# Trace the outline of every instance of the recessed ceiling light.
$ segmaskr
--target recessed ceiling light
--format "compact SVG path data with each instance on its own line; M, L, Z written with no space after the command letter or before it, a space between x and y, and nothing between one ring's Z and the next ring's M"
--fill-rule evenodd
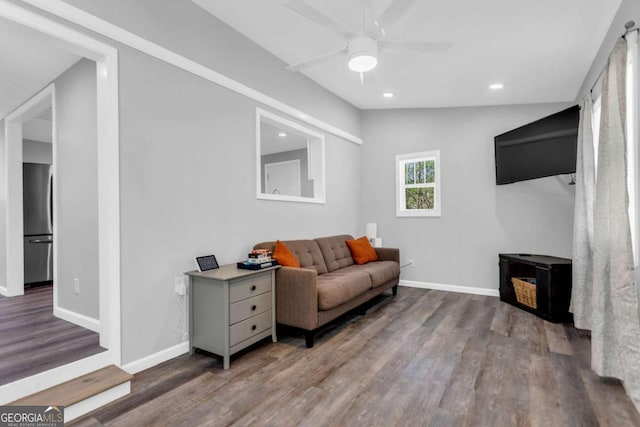
M288 135L284 132L282 131L278 133L278 136L282 138L286 137Z
M385 98L392 98L394 97L394 93L390 92L386 92L381 95Z
M494 83L490 85L489 88L493 90L499 90L504 88L504 84L502 83Z

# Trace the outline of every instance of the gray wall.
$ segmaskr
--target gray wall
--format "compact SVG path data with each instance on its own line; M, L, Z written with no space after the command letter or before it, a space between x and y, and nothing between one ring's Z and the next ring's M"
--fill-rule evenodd
M498 289L498 254L508 252L545 254L566 257L571 255L574 191L567 176L552 177L499 186L495 184L494 136L562 109L564 104L491 107L363 111L363 126L364 136L362 181L363 211L360 232L364 234L364 222L378 223L378 235L383 238L384 246L399 247L403 264L409 259L415 259L415 266L403 270L402 278L406 280L492 289ZM441 151L442 217L400 218L395 216L395 155L437 149Z
M314 197L313 193L314 189L313 180L308 180L308 153L306 148L304 149L294 150L261 156L261 175L263 178L261 181L261 189L264 194L265 183L264 176L264 169L266 164L295 160L300 160L301 197Z
M255 196L255 102L147 57L122 49L120 59L121 147L121 237L123 362L127 363L179 343L181 334L174 331L182 311L174 294L173 278L193 268L193 256L214 253L221 264L235 262L244 258L254 243L265 240L306 238L355 231L360 223L358 192L360 187L361 147L327 135L326 149L327 163L337 168L327 178L327 203L322 205L257 200Z
M182 310L174 293L174 277L193 269L193 256L214 252L221 264L241 260L254 243L265 240L305 238L340 233L353 233L360 225L360 202L357 196L360 186L361 147L326 134L327 183L326 203L322 205L267 201L255 199L255 109L258 105L252 100L124 47L119 46L120 93L121 284L123 351L124 364L178 344L183 338L174 329L179 323ZM299 74L287 72L282 62L187 0L95 1L68 0L73 4L168 48L349 132L360 135L359 110ZM254 221L258 212L261 222Z
M66 309L95 319L99 319L98 246L98 222L97 185L96 68L95 63L86 59L78 62L55 80L56 96L57 161L54 178L57 182L58 193L56 197L58 218L55 237L58 247L58 259L55 264L58 278L57 286L59 306ZM80 292L77 296L74 292L74 278L80 280Z
M23 142L23 163L31 163L52 164L52 144L44 142L24 139Z

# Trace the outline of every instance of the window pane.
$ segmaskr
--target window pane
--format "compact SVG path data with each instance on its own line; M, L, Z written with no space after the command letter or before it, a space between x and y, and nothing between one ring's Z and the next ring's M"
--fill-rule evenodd
M434 188L430 187L428 188L414 188L406 189L405 191L406 209L434 209Z
M410 210L411 209L418 209L418 204L419 190L421 189L416 188L412 188L410 189L406 189L405 191L406 209Z
M426 167L426 183L434 183L435 181L435 160L425 161Z
M425 206L424 209L432 209L435 207L434 198L434 190L433 186L428 188L422 188L421 191L421 199L424 206Z
M416 184L424 183L425 174L424 167L425 166L423 161L421 162L416 162L415 165L415 174Z
M415 182L415 164L411 162L412 163L407 163L405 169L405 183L408 184L414 184Z

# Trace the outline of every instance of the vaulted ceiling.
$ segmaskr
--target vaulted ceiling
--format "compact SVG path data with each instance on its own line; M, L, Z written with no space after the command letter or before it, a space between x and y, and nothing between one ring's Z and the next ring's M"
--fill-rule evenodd
M424 55L401 53L380 55L378 67L362 76L348 69L346 55L339 55L301 71L322 86L360 108L439 107L573 101L622 0L445 0L417 0L407 13L387 28L380 40L397 41L452 42L452 46L447 52ZM197 4L281 59L287 64L293 64L338 50L346 44L347 39L285 7L286 0L192 0ZM355 32L360 32L362 0L303 0L309 5ZM375 20L394 0L364 0L365 31L371 31ZM491 83L503 83L505 88L499 90L488 89ZM382 98L383 92L393 92L394 98Z

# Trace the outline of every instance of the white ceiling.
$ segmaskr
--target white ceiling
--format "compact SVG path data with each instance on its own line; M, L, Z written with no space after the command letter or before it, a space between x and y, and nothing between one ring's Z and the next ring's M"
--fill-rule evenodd
M34 118L24 123L23 124L22 135L23 139L43 142L50 143L52 142L52 122L51 118L47 119L38 118Z
M52 121L52 107L49 106L33 118L23 123L22 131L23 133L22 137L24 139L43 142L52 143L53 124Z
M11 21L0 18L0 82L0 120L44 87L81 58L63 49L58 41Z
M385 54L380 56L378 68L366 74L362 85L358 74L347 69L346 56L336 57L303 71L311 79L356 106L362 108L395 108L491 105L573 101L622 0L418 0L406 15L388 29L384 41L409 41L454 42L448 53L413 57L407 54ZM198 4L288 64L295 64L339 49L346 44L346 39L284 7L285 0L193 0ZM309 4L355 31L359 29L360 0L306 0ZM370 22L390 4L392 0L364 0L370 3L372 12L365 19ZM505 83L502 91L492 91L487 87L494 82ZM380 95L388 90L396 94L393 99L385 99Z

